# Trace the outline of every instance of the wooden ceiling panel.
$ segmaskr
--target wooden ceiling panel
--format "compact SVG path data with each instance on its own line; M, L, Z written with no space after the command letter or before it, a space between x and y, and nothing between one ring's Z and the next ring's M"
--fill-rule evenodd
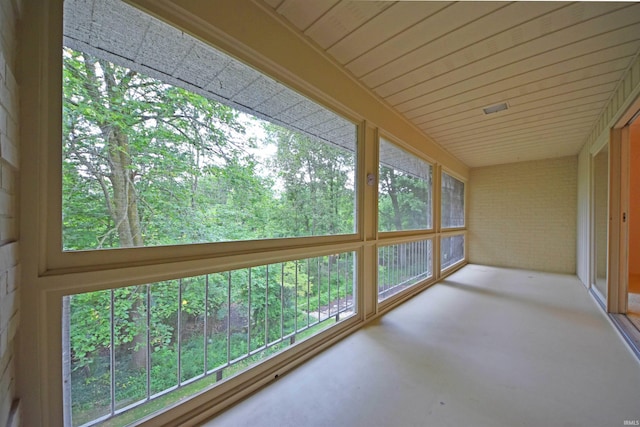
M279 8L277 7L285 0L265 0L266 3L270 6L275 9Z
M406 113L406 117L412 120L420 121L432 111L437 111L454 106L464 106L474 102L480 108L509 100L513 93L528 93L546 89L575 80L614 71L622 73L634 56L623 53L625 45L601 52L596 52L548 66L537 69L487 85L481 86L458 94L446 93L445 89L432 94L431 100L424 106ZM626 44L635 49L638 43Z
M468 129L458 132L450 132L445 135L439 135L435 137L447 142L453 143L453 142L489 136L497 137L518 133L524 131L543 130L550 126L559 126L562 124L570 125L576 122L599 116L601 109L597 108L588 110L583 109L580 111L564 112L560 114L546 114L541 117L534 117L516 120L512 123L502 124L481 128Z
M338 0L316 0L312 1L304 0L284 0L278 7L276 11L284 17L296 27L299 31L304 31L326 13L335 5L340 1Z
M376 16L332 46L326 51L342 64L349 62L381 44L389 38L398 34L439 10L443 8L443 4L436 2L398 2Z
M608 42L612 44L620 40L624 42L637 39L640 35L640 23L613 32L607 33L554 50L548 54L533 57L492 70L484 74L480 74L462 79L457 79L449 85L432 90L427 84L415 88L415 93L422 94L401 103L394 103L390 96L387 101L396 107L398 111L412 115L411 111L428 105L435 99L441 99L478 88L493 83L500 83L513 77L528 78L527 74L535 70L556 64L565 63L558 67L566 72L574 68L566 68L568 59L583 59L582 66L588 66L601 62L600 56L605 52L600 51L598 55L594 55L589 58L592 62L585 60L586 56L598 50L593 48L593 44ZM553 76L544 73L552 68L546 68L539 78L543 79ZM465 75L467 70L463 70L460 74Z
M386 1L372 1L358 2L342 1L326 13L306 30L305 34L311 38L323 48L327 49L365 23L379 14L384 10L390 7L394 3Z
M509 108L522 110L532 106L528 103L539 100L548 99L550 103L560 102L578 96L578 97L596 93L606 93L610 94L618 82L616 78L620 74L616 71L590 78L576 81L533 92L520 92L524 95L515 95L508 98L499 98L492 104L483 104L484 98L468 104L459 104L454 107L456 111L451 108L435 112L425 119L417 119L413 122L419 125L425 124L432 127L447 123L455 123L473 117L483 115L482 108L499 103L507 99ZM514 94L519 93L514 90Z
M525 108L510 107L509 109L503 112L486 115L481 111L475 112L471 115L467 114L462 116L457 120L438 123L430 122L428 125L430 132L434 134L451 129L460 130L467 128L479 129L483 126L488 126L492 127L500 123L514 120L518 118L525 117L542 113L550 113L556 111L563 111L576 106L581 106L587 104L595 104L596 108L609 98L611 86L601 88L599 92L590 88L574 93L567 94L562 97L545 98L528 103Z
M584 136L583 122L576 122L570 125L562 125L555 129L540 131L527 131L520 134L510 134L506 136L499 137L493 136L489 138L476 138L463 144L450 145L448 149L453 150L471 152L475 150L483 151L497 145L501 145L507 143L512 145L519 144L523 146L528 143L537 143L544 139L546 141L558 138L572 138L578 136Z
M382 96L387 96L426 79L438 75L439 65L446 61L441 72L450 71L449 67L454 68L497 53L513 46L518 34L524 33L518 28L531 27L528 33L535 34L534 29L541 27L548 13L553 10L563 9L562 4L553 2L538 3L532 2L519 2L510 4L505 3L506 6L476 20L460 29L421 47L363 77L363 82L375 89Z
M444 7L436 13L431 15L380 45L347 64L346 68L356 76L360 77L391 61L409 53L413 50L464 25L492 11L504 6L504 3L482 2L471 2L467 3L453 3Z
M640 35L640 22L611 32L607 32L585 39L558 47L550 51L533 51L522 52L514 57L509 55L505 52L464 67L459 68L385 98L391 104L395 106L399 111L404 112L424 105L423 100L427 96L414 96L418 93L428 94L442 88L449 90L463 91L525 73L530 70L561 62L567 59L585 55L591 52L605 49L614 46L619 43L637 39ZM557 44L550 39L543 43L536 43L536 48L541 50L550 44ZM524 58L519 57L529 55Z
M458 134L467 130L471 130L477 133L487 130L491 132L496 131L506 124L506 128L510 130L521 123L531 123L532 116L537 120L542 120L553 117L558 118L568 114L576 114L585 112L600 111L602 103L610 97L606 93L586 97L582 99L573 99L555 104L542 106L517 113L508 114L509 110L502 113L495 113L502 116L498 118L491 118L491 115L476 118L459 123L458 126L444 125L436 128L429 126L429 133L443 137Z
M483 114L482 108L506 101L512 108L538 99L573 96L573 92L593 88L601 90L604 85L609 93L615 88L620 71L624 69L629 60L625 58L620 67L613 71L582 79L574 80L568 80L573 77L573 72L551 78L542 82L536 82L488 96L474 99L467 102L453 104L452 107L440 109L432 113L414 118L414 123L435 125L454 120L460 120L467 116Z
M349 73L443 147L472 167L577 154L629 66L640 52L640 4L631 2L377 2L350 0L255 0L265 2L285 24L297 29L300 35L322 49ZM507 111L485 116L481 108L507 101L510 107Z

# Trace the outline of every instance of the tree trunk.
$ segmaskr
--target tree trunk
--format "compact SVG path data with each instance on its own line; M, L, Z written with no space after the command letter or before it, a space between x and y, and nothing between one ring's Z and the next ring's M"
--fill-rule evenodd
M390 171L389 176L389 183L388 187L389 191L389 194L394 212L394 223L396 230L402 230L402 220L399 203L396 190L395 183L395 173L392 171Z
M108 160L111 168L109 178L111 182L113 191L112 203L110 207L110 213L118 233L120 248L143 246L138 208L138 199L134 184L134 177L135 173L132 167L131 153L127 131L118 124L109 122L101 124L101 130L107 145ZM112 109L119 108L123 100L132 76L131 72L117 82L112 68L108 63L100 61L103 70L107 99L101 104ZM133 337L133 353L132 362L135 369L146 369L147 353L147 346L145 328L136 328L142 331ZM141 321L140 311L144 305L141 298L136 293L134 302L129 314L131 321L137 323ZM112 117L110 113L105 117Z

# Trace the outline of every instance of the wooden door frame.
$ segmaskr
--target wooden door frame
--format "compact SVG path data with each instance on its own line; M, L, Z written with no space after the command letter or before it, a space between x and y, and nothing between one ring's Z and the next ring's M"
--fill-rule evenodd
M608 293L606 306L609 313L626 313L628 302L628 288L629 268L628 264L629 230L630 178L630 135L629 124L640 109L640 98L638 98L622 116L611 130L610 137L610 153L609 162L610 170L609 197L608 278L607 289Z

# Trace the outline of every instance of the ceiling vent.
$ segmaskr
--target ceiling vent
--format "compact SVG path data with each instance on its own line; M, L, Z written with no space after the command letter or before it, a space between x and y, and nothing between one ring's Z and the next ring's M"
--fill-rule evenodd
M496 113L508 109L508 105L506 102L499 104L483 108L484 114L488 115L489 114Z

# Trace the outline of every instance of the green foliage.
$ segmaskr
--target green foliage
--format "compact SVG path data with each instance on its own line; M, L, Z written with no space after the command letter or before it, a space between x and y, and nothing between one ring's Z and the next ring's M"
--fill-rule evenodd
M111 350L113 346L116 408L124 407L147 397L147 366L149 362L150 395L174 388L179 381L189 381L216 367L221 367L238 358L243 358L239 366L248 366L251 360L259 360L290 345L288 336L328 318L327 306L333 303L333 320L337 311L336 302L339 298L344 309L346 297L353 293L353 259L342 254L342 261L335 255L299 261L294 261L157 283L75 295L70 298L70 339L72 363L72 388L74 419L88 421L104 414L109 408L111 380ZM264 349L249 358L247 353L257 349ZM148 334L150 354L147 355L147 322L149 322ZM206 368L204 357L205 344L207 348ZM181 326L178 334L178 316Z
M431 189L432 185L431 176L427 179L421 179L406 173L381 165L379 172L379 196L378 207L379 213L378 218L380 231L413 230L430 228L432 224L432 212Z
M63 49L63 111L62 212L63 248L72 251L137 246L150 246L355 233L355 152L253 118L196 94L78 51ZM353 294L353 261L337 276L335 255L305 261L280 263L246 269L70 296L68 318L73 416L75 426L108 414L113 381L116 408L121 408L171 388L223 365L224 378L290 345L288 336L308 327L297 339L336 321L327 315L328 306Z

